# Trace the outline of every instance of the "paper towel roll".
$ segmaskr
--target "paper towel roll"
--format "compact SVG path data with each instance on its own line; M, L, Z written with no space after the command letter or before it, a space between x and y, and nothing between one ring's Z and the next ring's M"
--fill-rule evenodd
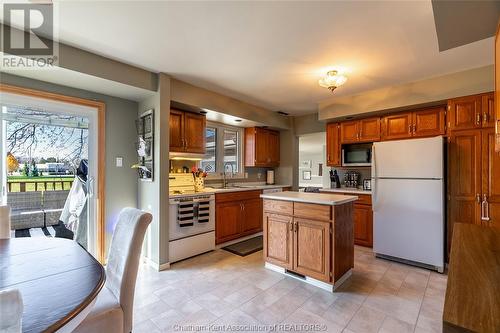
M10 214L10 207L7 205L0 205L0 239L5 239L10 238L11 225Z

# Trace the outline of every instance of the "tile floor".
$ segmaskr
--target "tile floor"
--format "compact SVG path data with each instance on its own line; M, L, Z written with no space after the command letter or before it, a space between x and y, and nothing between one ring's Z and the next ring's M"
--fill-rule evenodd
M212 252L172 265L170 270L157 272L145 266L141 267L137 283L134 313L134 333L213 331L239 331L266 332L270 331L337 332L395 332L441 332L441 320L447 276L441 274L376 258L369 248L355 247L355 266L352 277L336 292L330 293L296 280L265 269L261 251L243 258L222 250Z

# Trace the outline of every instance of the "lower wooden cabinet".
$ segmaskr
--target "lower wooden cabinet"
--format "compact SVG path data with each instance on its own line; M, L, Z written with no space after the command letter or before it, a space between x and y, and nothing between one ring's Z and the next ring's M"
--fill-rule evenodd
M264 215L264 256L268 262L288 269L292 269L292 255L293 251L292 247L293 241L292 242L293 234L293 218L290 216L269 213Z
M354 203L354 244L369 247L373 247L373 214L371 205L360 204Z
M264 257L265 261L302 275L326 282L331 283L342 277L354 264L352 219L353 213L353 204L349 203L337 207L323 206L331 209L331 219L316 220L296 216L308 209L315 211L319 205L300 203L300 209L295 208L296 203L272 200L264 200Z
M261 190L256 191L244 191L240 192L216 194L216 244L219 244L262 231L262 201L260 198Z
M372 206L371 195L363 194L356 194L358 197L354 204L354 244L367 247L373 247L373 215ZM350 195L352 193L346 192L338 194Z
M238 238L241 233L242 227L241 229L242 207L240 201L234 202L216 203L216 242L217 244L225 242L234 239Z
M271 213L264 213L264 256L266 261L304 275L323 281L330 282L330 233L331 223L326 221L318 221Z
M293 247L294 247L293 256L293 268L295 272L323 281L330 281L330 232L331 224L328 222L298 218L294 218Z

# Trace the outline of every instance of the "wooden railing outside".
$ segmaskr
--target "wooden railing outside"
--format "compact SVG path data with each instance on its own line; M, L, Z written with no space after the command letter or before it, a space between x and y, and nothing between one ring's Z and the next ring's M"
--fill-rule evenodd
M7 182L7 192L20 192L43 191L66 190L70 190L74 179L70 178L72 179L43 181L44 180L30 181L25 181Z

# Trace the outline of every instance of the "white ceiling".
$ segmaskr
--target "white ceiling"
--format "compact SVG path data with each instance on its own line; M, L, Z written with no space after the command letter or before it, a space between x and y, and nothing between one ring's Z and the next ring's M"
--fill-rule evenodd
M295 114L315 112L319 101L333 97L331 93L317 84L320 75L333 66L344 68L348 73L349 79L346 84L335 91L335 96L349 95L385 86L408 82L487 65L493 63L493 39L491 38L439 53L431 5L431 1L322 1L318 2L280 1L267 2L235 1L176 2L170 1L66 1L57 3L60 41L102 55L157 72L166 72L181 80L274 110L282 110Z

